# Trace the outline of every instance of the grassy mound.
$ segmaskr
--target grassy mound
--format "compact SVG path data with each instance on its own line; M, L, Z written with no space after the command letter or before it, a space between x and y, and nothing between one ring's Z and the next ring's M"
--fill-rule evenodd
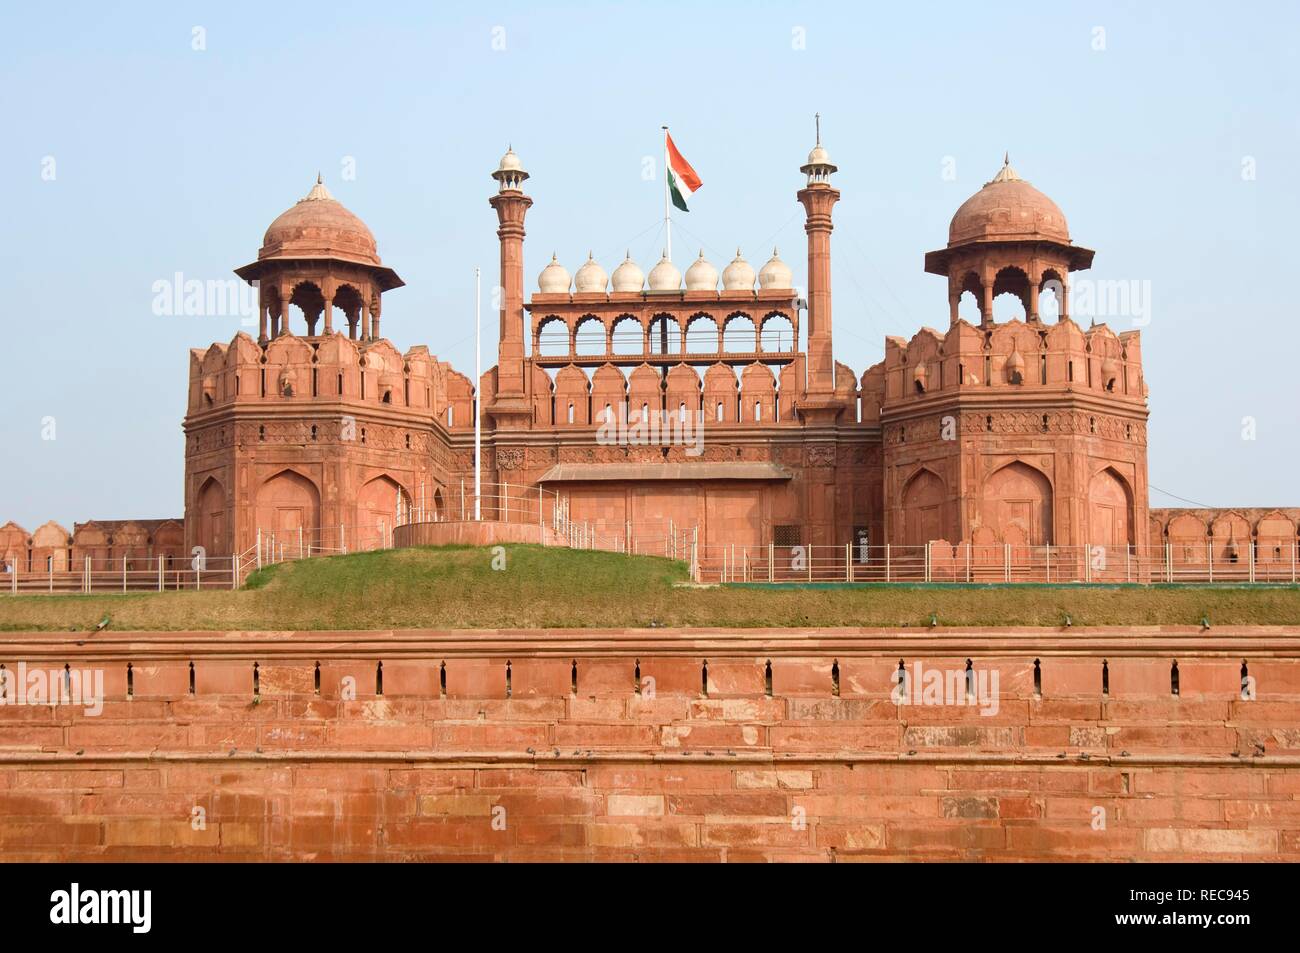
M1216 624L1300 624L1300 588L1132 587L970 587L878 586L804 588L688 587L686 565L659 558L512 544L505 548L505 569L493 569L492 549L461 546L377 551L272 566L255 574L243 590L83 596L0 596L0 630L90 630L107 615L114 630L214 630L692 626L927 626L934 612L940 626L1060 625L1068 613L1075 625L1196 624L1206 615Z

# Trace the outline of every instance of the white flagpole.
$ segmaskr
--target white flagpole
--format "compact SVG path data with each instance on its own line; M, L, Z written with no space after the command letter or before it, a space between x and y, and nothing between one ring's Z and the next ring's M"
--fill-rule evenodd
M668 136L668 127L665 125L661 127L664 133L664 182L665 186L664 193L665 222L666 230L666 248L665 253L668 260L672 261L671 239L670 196L669 173Z
M476 368L474 400L475 432L474 517L476 521L481 519L480 501L481 485L481 360L480 345L481 329L480 304L481 294L480 269L476 267L475 272L476 286L475 331Z

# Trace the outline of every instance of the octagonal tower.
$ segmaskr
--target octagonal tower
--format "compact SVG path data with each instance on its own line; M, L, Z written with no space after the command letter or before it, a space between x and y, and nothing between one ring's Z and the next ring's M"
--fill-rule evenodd
M1137 331L1116 332L1104 324L1083 329L1069 317L1068 274L1091 266L1093 251L1072 244L1064 215L1051 199L1024 181L1006 161L997 175L958 209L951 222L947 248L926 254L925 270L948 278L951 315L947 332L924 328L910 339L887 338L881 418L885 465L886 535L893 545L953 545L949 558L963 558L962 543L1001 565L1010 550L1043 560L1043 546L1067 547L1058 558L1082 559L1089 552L1122 578L1147 552L1146 393ZM994 323L992 299L1003 292L1016 295L1025 309L1022 318ZM978 326L957 317L957 302L964 291L973 292L981 308ZM1055 324L1044 324L1037 309L1042 291L1058 294L1060 317Z

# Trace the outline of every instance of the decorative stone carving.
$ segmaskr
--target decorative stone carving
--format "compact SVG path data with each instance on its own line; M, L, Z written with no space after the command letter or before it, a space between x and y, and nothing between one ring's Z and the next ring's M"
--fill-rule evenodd
M525 454L523 448L496 449L496 468L503 470L512 470L521 468L524 464Z
M813 467L833 467L836 462L836 447L832 444L815 444L807 447L807 465Z

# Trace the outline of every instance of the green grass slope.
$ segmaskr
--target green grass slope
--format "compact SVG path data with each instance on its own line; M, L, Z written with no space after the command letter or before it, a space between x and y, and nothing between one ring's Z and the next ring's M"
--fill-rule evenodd
M448 547L380 551L276 565L254 575L243 590L83 596L0 596L0 630L90 630L107 615L114 630L210 630L693 626L747 627L928 625L933 612L940 626L1060 625L1068 613L1075 625L1197 624L1205 614L1216 624L1300 624L1300 588L1130 587L988 587L865 586L832 588L688 587L685 565L663 559L524 545L505 546L505 569L494 570L491 548Z

